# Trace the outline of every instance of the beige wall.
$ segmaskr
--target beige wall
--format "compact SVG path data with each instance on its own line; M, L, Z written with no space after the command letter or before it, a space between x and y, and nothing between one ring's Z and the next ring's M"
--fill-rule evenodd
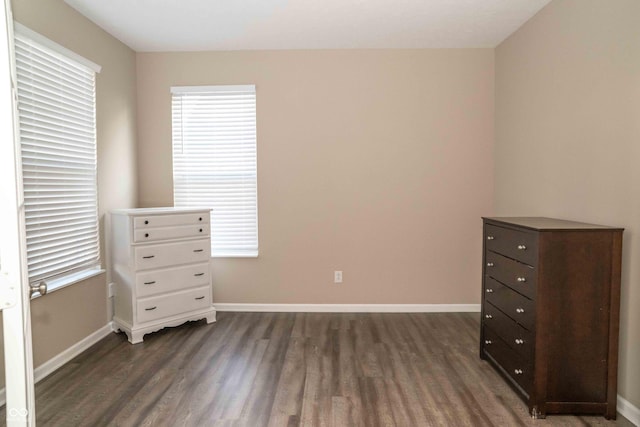
M545 215L625 227L624 241L619 386L619 393L636 406L640 406L640 174L640 17L640 3L636 0L563 0L552 2L537 15L499 46L496 51L496 101L495 210L498 215Z
M450 50L387 50L155 53L137 54L139 200L142 207L172 205L170 86L175 85L257 84L257 105L259 222L260 256L256 259L213 259L214 302L233 303L478 303L481 256L481 215L492 214L494 57L493 49ZM333 284L333 270L344 271L344 284Z
M135 206L137 200L136 163L135 53L72 9L61 0L11 0L15 20L102 66L102 71L96 79L99 213L101 220L101 240L104 266L105 254L104 214L111 209ZM32 303L32 318L34 361L36 367L79 341L109 322L105 273L96 277L57 291L36 300ZM4 382L4 371L0 369L0 381Z

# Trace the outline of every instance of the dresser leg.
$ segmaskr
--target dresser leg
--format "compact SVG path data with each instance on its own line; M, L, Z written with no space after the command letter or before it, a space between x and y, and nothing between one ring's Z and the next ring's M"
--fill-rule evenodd
M129 340L131 344L137 344L143 342L143 339L144 333L140 332L133 332L133 331L127 333Z
M616 407L612 407L612 405L608 405L607 409L604 416L606 420L616 420L617 416L617 411Z
M541 413L537 407L534 407L531 411L531 415L532 419L544 419L546 418L546 414Z
M212 323L216 321L216 313L214 312L211 314L206 316L206 318L207 324L208 324Z

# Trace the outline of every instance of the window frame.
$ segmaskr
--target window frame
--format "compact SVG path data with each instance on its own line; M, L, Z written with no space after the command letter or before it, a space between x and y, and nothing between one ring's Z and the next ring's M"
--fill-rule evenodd
M211 258L254 258L259 256L257 138L257 98L255 85L214 85L210 86L171 86L173 198L175 207L202 207L211 209ZM238 101L247 109L242 112L228 112L238 106L232 101L220 101L235 95L247 101ZM225 187L225 192L235 191L232 196L220 201L221 189L215 190L217 186ZM241 138L226 136L229 125L242 134ZM185 153L185 149L201 152L200 158L195 158L193 154ZM186 188L192 179L192 188L199 188L190 193ZM213 136L225 127L224 136ZM202 114L212 114L208 117L202 125ZM191 115L193 122L184 116L186 110ZM233 176L239 182L230 185ZM218 239L216 234L231 237ZM203 132L210 141L203 141ZM228 243L235 238L239 243ZM214 116L218 121L209 123ZM245 202L233 201L234 197ZM227 153L221 158L219 153ZM208 202L200 203L204 198ZM219 170L228 171L223 174ZM210 160L200 160L205 157ZM200 121L195 117L199 115Z
M97 99L96 91L97 75L101 70L100 66L17 22L14 22L14 43L20 43L39 51L54 63L58 62L70 64L90 76L92 88L91 94L91 104L88 123L92 131L92 136L86 139L90 143L89 152L90 160L84 165L93 169L91 179L83 179L82 183L90 188L90 200L95 209L95 215L89 213L91 226L95 228L95 233L90 237L81 240L95 256L85 262L78 261L79 257L70 256L71 263L75 265L67 269L52 269L44 275L39 275L35 278L30 270L29 275L29 284L35 284L43 282L47 283L47 292L51 292L65 287L105 272L102 266L97 171L97 111L96 107ZM24 181L25 173L23 169L23 135L28 133L29 126L25 125L23 121L34 120L23 117L20 113L21 106L33 105L29 102L20 104L21 97L26 100L20 91L20 80L27 78L22 76L17 63L19 49L14 44L16 75L16 95L18 102L16 124L21 150L21 160L20 171ZM22 184L22 198L26 189L33 189L42 183L32 176L32 184ZM44 129L50 129L61 126L62 121L56 121L52 117L50 126ZM60 225L63 230L71 231L74 227L73 223ZM25 223L27 234L38 226L30 226ZM34 137L31 143L37 145L39 140ZM26 250L30 249L30 240L28 236ZM54 84L60 84L62 80L54 80ZM62 201L60 205L67 203L67 209L70 202ZM61 168L62 162L53 167ZM47 72L56 68L44 68ZM42 296L37 292L33 298ZM59 74L64 76L64 71ZM55 146L50 149L55 151ZM31 246L36 245L31 241Z

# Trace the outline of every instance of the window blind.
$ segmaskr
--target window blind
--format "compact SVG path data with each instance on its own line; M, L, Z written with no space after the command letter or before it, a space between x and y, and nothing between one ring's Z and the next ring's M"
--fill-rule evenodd
M249 257L258 255L256 127L256 100L255 85L235 86L172 87L172 120L174 205L178 207L202 207L211 208L211 229L212 257Z
M15 38L19 127L21 149L26 227L28 272L31 283L55 279L85 270L99 268L100 261L97 202L95 101L95 74L94 70L63 55L35 40L28 31L16 31Z

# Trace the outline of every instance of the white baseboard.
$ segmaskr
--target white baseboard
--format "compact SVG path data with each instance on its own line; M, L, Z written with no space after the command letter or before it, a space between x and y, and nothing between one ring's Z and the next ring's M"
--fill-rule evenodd
M636 426L640 426L640 408L635 406L625 399L619 395L617 397L617 412L618 412Z
M111 321L109 323L83 339L38 367L34 371L34 376L35 382L38 382L46 377L65 364L103 338L113 331L113 326Z
M111 321L108 324L101 328L65 350L41 365L34 369L34 378L35 382L39 382L46 377L84 351L99 341L113 331L113 325ZM6 404L6 389L3 387L0 391L0 407Z
M238 312L326 312L349 313L428 313L453 312L480 312L480 304L256 304L234 303L213 303L217 311Z

